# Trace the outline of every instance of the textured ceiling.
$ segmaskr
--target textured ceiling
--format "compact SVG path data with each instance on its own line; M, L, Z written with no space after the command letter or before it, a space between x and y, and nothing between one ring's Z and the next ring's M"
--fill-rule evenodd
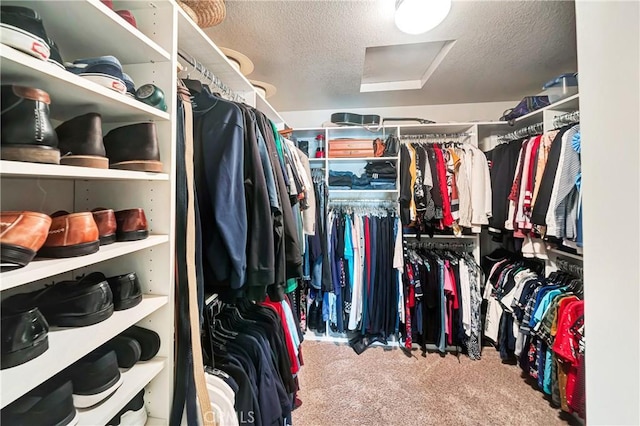
M454 1L450 15L441 25L426 34L415 36L405 34L396 29L393 20L394 0L354 1L227 1L227 18L223 23L206 31L218 45L238 50L248 56L255 63L255 70L248 78L265 81L275 85L279 91L268 100L280 111L323 109L510 101L539 92L543 83L561 73L576 71L575 13L573 1ZM458 40L422 89L366 93L359 93L366 47L370 47L441 40ZM398 62L394 67L403 67Z

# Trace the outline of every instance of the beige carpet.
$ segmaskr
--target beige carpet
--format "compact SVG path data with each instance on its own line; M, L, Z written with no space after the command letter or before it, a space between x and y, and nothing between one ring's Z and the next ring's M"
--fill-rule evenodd
M359 356L348 346L323 342L305 341L303 345L304 365L299 376L302 406L293 412L294 426L393 425L411 426L416 425L567 425L566 421L560 419L558 410L551 407L540 392L534 390L521 377L519 367L501 364L498 352L490 348L485 348L482 361L472 361L464 356L427 354L426 359L416 352L417 358L408 358L399 349L385 350L381 347L371 347Z

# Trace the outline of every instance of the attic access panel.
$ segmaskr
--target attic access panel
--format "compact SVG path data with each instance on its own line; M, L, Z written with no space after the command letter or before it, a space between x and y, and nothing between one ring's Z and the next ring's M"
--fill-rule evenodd
M444 59L455 43L455 40L439 41L397 45L366 47L363 72L361 83L360 92L370 92L400 90L410 90L421 89L429 78Z

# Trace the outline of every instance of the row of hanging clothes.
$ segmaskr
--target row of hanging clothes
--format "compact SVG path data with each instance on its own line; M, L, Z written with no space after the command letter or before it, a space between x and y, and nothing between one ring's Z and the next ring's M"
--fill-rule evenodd
M439 231L460 236L466 227L466 232L480 232L480 227L487 224L492 214L491 205L491 184L487 160L483 152L471 144L463 142L471 135L464 133L442 135L434 134L401 136L400 161L400 212L403 226L411 233L427 233L431 235Z
M193 111L195 177L200 218L199 231L202 248L202 264L204 280L208 291L217 292L224 300L246 295L253 300L263 300L266 295L279 300L297 286L297 279L302 278L302 255L304 251L305 234L313 234L315 225L315 197L308 157L291 142L280 135L274 123L262 112L241 102L232 102L217 95L200 80L184 79L184 84L189 90Z
M401 345L410 350L415 343L421 348L423 357L428 349L443 353L447 350L464 350L472 360L479 360L481 356L482 325L481 318L482 297L481 288L481 269L469 251L474 249L473 243L423 242L406 242L403 279L403 290L399 307L403 326L401 330Z
M299 303L297 287L302 275L305 235L313 234L316 226L316 201L308 157L291 142L280 135L274 123L262 112L248 105L203 67L196 59L181 51L180 58L192 67L178 83L176 235L176 294L177 314L175 391L172 409L172 424L178 424L186 405L188 424L199 424L196 414L196 398L200 403L201 417L209 415L204 407L210 405L216 415L223 414L214 394L209 405L198 376L203 373L203 352L208 356L210 369L221 367L214 359L228 360L225 351L242 358L236 365L247 377L261 410L245 409L238 423L264 424L290 424L290 412L295 406L290 397L295 393L297 384L292 378L301 364L297 359L302 333L292 333L298 326ZM230 307L230 323L216 322L222 329L212 328L211 339L201 344L199 329L205 326L205 294L217 294L217 300L247 309L238 311ZM275 348L264 345L264 340L280 339L286 345L290 372L285 374L282 363L276 372L268 373ZM276 322L271 314L264 314L271 308L288 313ZM260 378L267 373L267 381L276 387L260 390ZM253 311L259 307L250 302L275 305L261 308L260 316ZM268 395L278 395L280 405L267 401ZM263 350L247 344L253 338L258 340ZM263 337L253 335L253 329L265 330ZM253 413L256 420L247 421L248 413ZM212 418L203 418L204 424L212 424ZM238 345L248 353L241 352L233 345ZM288 329L291 337L282 337ZM225 319L226 309L219 318Z
M378 336L382 341L395 333L398 321L399 270L402 266L402 241L396 203L382 200L359 201L355 200L331 200L326 221L326 266L329 271L329 278L320 280L311 279L307 305L307 328L323 334L327 328L336 333L348 332L356 336Z
M225 303L213 295L206 303L206 325L203 337L203 347L205 352L206 376L211 402L220 425L248 424L253 425L292 425L291 411L302 403L297 397L298 385L297 374L303 362L300 345L302 337L292 300L288 297L278 302L272 301L267 297L265 301L255 304L244 298L233 304ZM216 383L221 380L225 382L223 386Z
M560 259L555 260L559 270L544 277L544 264L534 260L518 258L510 252L500 249L483 258L483 266L488 271L484 297L488 301L484 329L485 337L494 342L504 361L518 363L525 374L541 392L548 396L554 405L569 413L575 413L585 419L585 377L585 333L582 267Z
M493 216L490 220L490 230L498 239L507 231L525 244L531 244L531 237L541 237L581 253L583 241L582 228L581 162L580 158L581 146L579 111L558 116L554 121L555 129L544 133L542 122L504 136L501 143L486 155L491 161L491 180L493 191L492 208Z

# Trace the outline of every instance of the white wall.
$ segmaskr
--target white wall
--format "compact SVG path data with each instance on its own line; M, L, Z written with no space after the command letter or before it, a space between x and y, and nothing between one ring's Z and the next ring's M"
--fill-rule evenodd
M337 112L348 112L360 114L376 114L382 117L416 117L438 122L455 121L459 122L474 121L497 121L505 110L514 107L519 101L499 102L464 104L431 105L415 106L393 107L359 108L349 108L341 110L324 110L290 111L280 112L288 126L293 128L320 127L325 122L330 122L331 114Z
M590 425L640 425L640 315L640 210L639 206L640 188L640 143L639 139L640 95L639 79L640 75L640 8L638 2L598 1L577 0L576 6L577 40L581 114L584 226L585 295L587 402L587 420Z

